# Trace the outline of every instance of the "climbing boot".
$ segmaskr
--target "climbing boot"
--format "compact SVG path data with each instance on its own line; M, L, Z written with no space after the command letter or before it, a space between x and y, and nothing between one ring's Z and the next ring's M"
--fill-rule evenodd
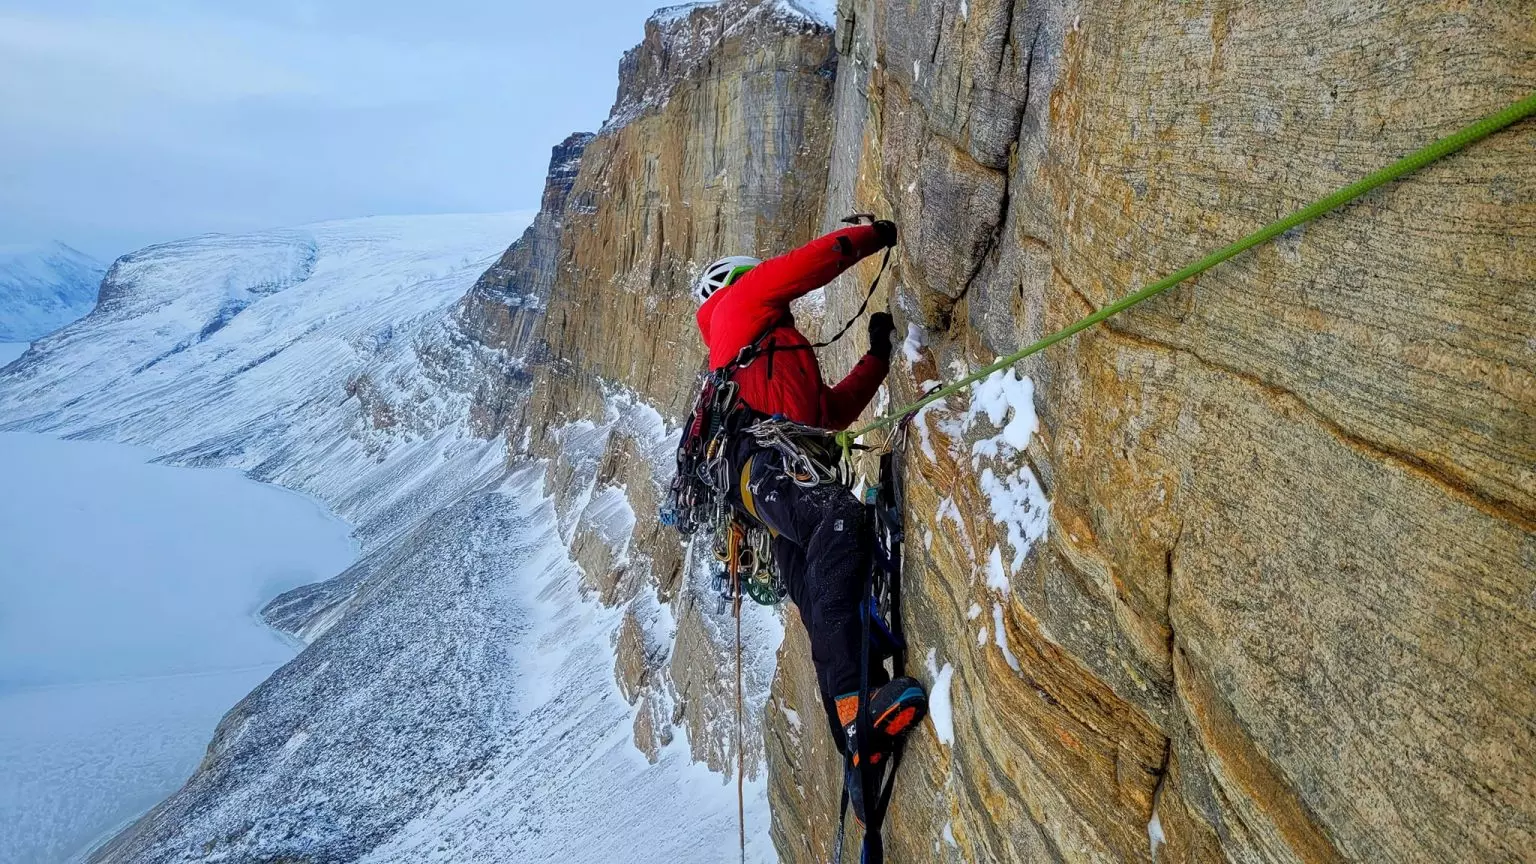
M927 714L927 695L921 684L911 677L900 677L880 687L868 697L873 740L866 746L871 766L880 767L894 749L895 739L911 731ZM839 697L836 702L839 721L844 724L845 752L848 756L846 784L855 818L861 827L865 825L864 791L859 770L860 763L857 719L858 697L856 693Z
M866 825L864 793L858 748L857 722L848 725L845 729L846 743L848 758L845 762L845 784L849 798L850 807L861 830ZM894 741L888 736L875 732L871 744L867 749L871 765L880 770L873 775L876 780L882 775L884 762L891 754Z
M918 681L909 677L901 677L887 683L870 695L869 710L872 726L876 733L894 739L906 734L924 718L928 709L927 693Z
M855 821L860 829L865 829L866 824L863 783L859 770L850 763L846 763L845 785L849 799L850 808L853 813Z
M874 745L882 739L895 739L907 733L925 717L928 707L927 695L921 683L910 677L899 677L881 686L870 694L868 705L871 726L875 733ZM852 730L857 726L858 693L842 695L835 701L839 720L848 732L848 753L855 753ZM870 749L889 750L888 744Z

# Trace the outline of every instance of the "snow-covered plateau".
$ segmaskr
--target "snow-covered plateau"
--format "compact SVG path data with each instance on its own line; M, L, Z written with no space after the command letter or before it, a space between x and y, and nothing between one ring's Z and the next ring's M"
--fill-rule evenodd
M574 855L660 862L735 859L736 783L695 763L681 726L651 762L631 742L636 715L613 676L620 612L584 598L567 531L544 487L544 469L509 456L504 437L476 438L470 418L477 388L492 376L514 381L523 361L465 339L453 306L526 221L502 215L359 219L241 236L209 236L153 247L120 259L104 282L99 307L0 372L0 429L137 444L170 465L232 468L311 496L355 527L360 559L334 580L286 592L262 611L267 620L308 645L230 709L188 783L92 855L96 861L565 861ZM633 523L592 472L578 475L618 549ZM771 860L762 774L747 784L752 860ZM652 449L665 449L655 412L630 404L613 424L638 423ZM657 603L646 623L660 642L674 626L668 606ZM612 429L592 426L562 437L576 452ZM767 645L768 669L753 672L754 690L767 688L773 645Z

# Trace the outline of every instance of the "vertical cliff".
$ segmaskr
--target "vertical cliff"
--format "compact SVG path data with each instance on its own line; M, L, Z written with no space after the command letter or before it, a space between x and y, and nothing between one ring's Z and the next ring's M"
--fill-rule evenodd
M953 706L915 734L888 825L894 861L1526 861L1535 845L1536 445L1536 254L1529 123L1283 238L919 416L907 449L911 665ZM668 458L659 431L686 409L701 356L685 286L697 265L725 253L771 254L804 240L853 209L893 215L904 232L881 304L911 328L889 388L896 403L1037 338L1536 86L1529 21L1509 4L1421 4L1413 10L1331 3L1263 10L1223 4L842 1L833 32L789 3L730 2L662 10L623 61L614 115L585 148L574 177L555 166L541 219L465 301L460 315L487 345L530 346L528 401L487 398L515 453L550 458L547 477L590 592L625 611L615 672L637 711L635 743L652 755L682 722L698 759L729 768L729 639L677 544L652 518ZM819 722L805 639L790 614L770 694L750 679L752 723L762 716L775 844L786 861L827 860L840 787L836 755ZM853 312L870 263L806 306L802 326L836 325ZM856 340L823 356L833 376L862 351Z
M894 860L1033 861L1517 861L1536 850L1536 510L1536 371L1529 334L1536 331L1536 128L1528 123L1298 231L1023 364L1019 375L924 413L909 449L909 627L914 665L947 682L954 730L925 725L911 746L888 824ZM892 377L895 402L1025 344L1394 158L1536 89L1529 10L1501 3L1247 5L958 0L929 3L841 2L829 216L850 206L893 215L904 228L890 305L919 331ZM787 861L826 860L838 787L831 767L782 742L791 723L769 716L776 844ZM790 624L772 704L814 711L804 646ZM856 296L831 292L828 320L851 312Z
M548 459L547 485L562 516L562 531L594 597L626 611L617 638L616 674L627 699L637 706L634 742L652 759L682 724L695 757L720 771L734 771L734 689L727 674L735 634L704 583L703 566L690 569L675 534L655 521L660 495L671 469L671 438L657 437L688 408L702 357L688 285L696 268L727 250L767 256L814 237L824 205L835 59L831 28L792 2L729 0L663 9L646 22L645 39L621 60L617 99L609 119L595 136L575 136L556 150L542 212L527 233L479 283L459 309L467 331L486 345L526 349L531 396L488 385L481 413L506 431L513 456ZM767 611L748 620L749 774L759 775L761 709L779 637L777 619Z

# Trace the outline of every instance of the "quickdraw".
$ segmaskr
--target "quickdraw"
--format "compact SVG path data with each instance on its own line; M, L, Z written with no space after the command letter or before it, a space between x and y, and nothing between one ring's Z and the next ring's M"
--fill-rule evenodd
M771 535L767 529L751 523L732 511L717 529L713 547L714 557L723 567L717 569L712 578L712 588L724 602L733 602L744 594L760 605L775 606L787 596L788 590L774 566L771 551Z
M760 447L774 451L779 454L784 474L801 487L811 487L834 483L849 487L852 483L852 472L848 461L843 459L833 431L802 425L780 417L774 417L756 422L746 429Z

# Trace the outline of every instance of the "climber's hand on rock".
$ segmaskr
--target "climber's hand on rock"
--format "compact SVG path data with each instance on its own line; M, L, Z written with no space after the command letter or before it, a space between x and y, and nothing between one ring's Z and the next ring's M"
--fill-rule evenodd
M898 238L898 230L896 224L889 220L879 220L872 223L883 246L888 247L892 247L896 245Z
M868 353L888 361L892 350L891 337L895 330L895 324L891 314L884 312L879 312L872 315L868 324L870 345Z

